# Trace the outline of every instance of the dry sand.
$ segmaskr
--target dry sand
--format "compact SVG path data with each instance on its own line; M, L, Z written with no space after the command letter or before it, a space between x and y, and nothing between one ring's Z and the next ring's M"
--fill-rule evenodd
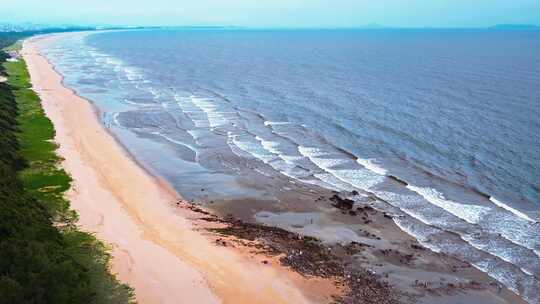
M118 274L119 279L135 288L137 300L141 303L303 303L327 300L328 293L312 290L317 286L328 287L329 283L309 281L275 263L268 265L260 263L260 259L231 248L216 246L210 237L199 230L189 218L186 210L176 210L174 202L179 199L178 194L139 167L99 122L94 107L87 101L63 86L61 77L37 50L58 37L53 35L35 38L25 41L22 54L28 66L34 90L40 95L44 110L56 128L56 141L60 146L58 152L65 160L62 165L74 179L72 190L68 194L73 209L78 212L82 229L96 233L98 238L112 245L112 271ZM320 288L327 291L332 288Z

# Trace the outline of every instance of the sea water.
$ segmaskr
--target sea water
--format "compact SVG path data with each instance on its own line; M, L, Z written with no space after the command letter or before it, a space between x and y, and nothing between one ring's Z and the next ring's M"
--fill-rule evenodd
M93 102L99 109L104 123L126 148L152 172L165 177L187 198L198 200L270 197L275 179L340 191L359 191L377 196L395 215L396 224L431 249L458 257L489 274L533 304L540 301L540 31L528 30L290 30L164 29L99 32L66 36L44 52L65 78L66 85Z

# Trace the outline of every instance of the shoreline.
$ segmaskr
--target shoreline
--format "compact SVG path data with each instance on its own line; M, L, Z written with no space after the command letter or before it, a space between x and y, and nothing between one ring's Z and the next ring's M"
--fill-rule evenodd
M450 258L444 258L436 254L417 252L412 252L415 256L415 259L419 259L422 263L420 269L415 269L416 262L414 260L412 265L405 265L408 263L401 263L400 255L408 255L411 251L404 247L412 246L417 243L413 241L409 237L405 237L403 232L398 229L393 229L395 225L384 219L381 213L370 216L370 219L374 219L374 225L365 225L368 230L364 232L368 235L366 239L370 238L368 232L378 231L383 239L383 242L367 242L369 244L373 244L376 248L367 250L369 252L368 256L373 253L382 254L381 256L371 257L369 259L368 265L374 266L381 263L384 264L383 271L394 272L398 278L401 276L403 281L398 283L399 291L403 290L408 292L412 291L416 292L420 289L425 289L422 286L407 286L406 284L414 280L415 277L420 277L431 274L438 275L442 275L448 278L453 276L453 271L447 273L444 266L449 265L461 265ZM226 292L227 288L221 285L220 276L215 274L216 270L218 272L229 266L221 262L221 266L208 265L212 261L201 261L200 257L193 256L194 252L183 248L178 248L178 243L172 244L171 242L171 238L164 239L155 236L156 230L159 230L157 236L161 233L169 234L166 227L156 227L167 224L169 223L163 223L159 220L150 222L144 221L148 218L141 218L139 212L142 207L146 212L145 205L137 205L131 208L126 201L123 201L124 189L116 189L118 193L114 193L116 201L133 220L138 228L142 225L155 224L150 231L143 229L143 240L153 242L158 246L165 249L165 251L172 252L178 257L180 256L188 261L185 264L195 272L194 276L198 278L202 278L200 282L198 282L197 287L204 291L205 290L210 290L210 297L206 300L211 301L212 294L219 295L216 298L224 299L225 304L232 301L235 303L244 303L242 300L237 298L235 294ZM175 202L180 199L180 196L168 181L151 172L145 165L135 159L135 157L128 152L126 147L121 144L118 139L101 124L99 120L100 116L100 112L98 108L93 105L92 102L85 99L77 95L73 90L68 88L63 85L63 77L47 62L49 68L52 68L54 73L61 78L60 84L62 88L70 92L73 97L71 98L79 99L88 104L89 105L80 105L86 108L89 106L93 114L93 125L97 123L99 131L95 131L108 138L108 145L116 146L116 150L120 150L120 153L132 166L137 167L139 175L145 175L147 179L151 180L153 185L163 192L169 192L164 196L169 197L165 200L161 199L159 200L162 205L168 205L169 208L161 208L159 213L167 218L172 217L177 217L181 218L182 224L187 224L184 228L195 231L195 235L203 236L210 245L211 246L216 247L214 243L210 240L208 240L214 236L209 236L208 229L212 229L213 225L208 226L208 223L202 223L196 219L201 217L185 208L175 208L174 203ZM432 301L436 300L442 303L453 303L452 301L457 299L461 300L466 299L472 301L481 300L477 303L504 303L503 299L510 301L516 300L516 296L505 289L502 295L498 295L492 290L484 288L474 296L467 295L467 287L462 288L458 288L458 295L455 291L451 291L446 292L443 287L439 290L429 290L426 285L425 290L418 291L426 297L427 302L430 296ZM280 266L274 267L276 263L278 266L280 261L273 259L271 265L266 267L277 268L277 272L284 275L279 278L285 278L286 285L290 285L293 282L300 286L304 287L304 291L309 290L310 295L309 300L316 302L318 298L322 302L324 297L328 301L328 296L336 293L336 290L329 287L328 281L318 282L323 285L318 285L302 278L295 273ZM487 281L486 276L481 275L476 272L469 269L462 270L458 270L456 277L478 279L482 282ZM84 164L98 170L99 178L107 180L107 174L110 174L109 170L101 171L98 169L102 164L94 162L90 162L90 164ZM128 251L124 251L119 254L119 260L123 261L126 265L119 266L120 268L125 267L129 267L129 261L131 258ZM101 229L100 222L102 222L105 215L101 214L101 217L96 226L95 220L86 224L89 226L94 227L94 229ZM321 294L313 291L313 286L323 286L328 289ZM62 112L63 105L53 105L50 110L51 112L58 111ZM256 259L260 257L260 255L253 258L251 250L248 254L240 252L240 256L244 257L249 256L248 259ZM299 301L293 301L296 303L308 302L305 296L305 291L303 296L301 291L300 294ZM62 145L59 151L66 159L67 163L71 157L73 159L73 153L66 157L62 152L63 150ZM337 214L341 213L345 214L351 212L346 208L342 210L337 210ZM281 297L287 302L291 302L289 295ZM434 266L426 267L429 263L433 263L435 260L438 265ZM255 265L255 269L260 267L261 260L258 260ZM259 292L252 293L261 301ZM391 247L389 248L396 248L385 252L386 245ZM240 206L236 207L228 204L227 208L240 208ZM136 294L140 292L138 287L134 285ZM123 181L128 187L132 187L128 181ZM393 227L380 228L381 225L389 225ZM71 124L71 127L77 127L78 120L76 123ZM241 289L248 289L251 287L243 285ZM57 122L53 118L49 116L56 126ZM108 242L107 238L102 238L98 233L98 237ZM413 278L403 278L406 276L412 274ZM92 204L91 200L84 202L85 204ZM225 212L221 212L221 218L225 217ZM215 249L220 252L226 248L220 248ZM115 272L127 271L123 269L119 271L113 268ZM219 287L217 288L213 282L216 282L217 280ZM81 222L85 220L80 211L81 217ZM47 59L37 54L37 56L47 61ZM186 237L180 237L181 241L185 241ZM204 247L208 245L207 243L202 247L208 249L213 247ZM245 297L246 303L250 300L249 297ZM222 224L227 223L226 221L217 221ZM487 302L490 300L494 300L497 299L497 302ZM74 208L77 208L74 203L72 198L72 203ZM49 39L49 37L41 37L40 39ZM76 200L78 193L73 194ZM114 235L108 235L108 237L114 238ZM276 303L275 299L269 299L274 301L270 303ZM165 294L162 289L158 292ZM237 212L236 213L240 214L247 211ZM282 254L287 254L287 250L285 250ZM215 254L208 254L208 256L215 256ZM268 257L264 257L264 261L268 260ZM515 301L514 303L523 303L520 301ZM61 118L59 118L60 124L62 127ZM486 293L487 295L482 296L481 293ZM233 237L238 237L238 235L233 234ZM73 134L69 134L68 137L72 137ZM296 211L301 211L302 207L301 207ZM393 242L399 240L399 244ZM86 151L75 151L79 153ZM224 293L227 299L223 298ZM55 39L52 35L50 39ZM45 109L48 115L49 115L48 110ZM255 279L260 279L257 275ZM443 296L444 299L437 298ZM196 302L200 302L199 297ZM42 93L49 94L49 92L44 92ZM436 298L432 297L435 293ZM290 210L293 212L296 210L292 209ZM198 247L198 245L194 245L193 247ZM233 249L233 251L238 251L237 249ZM430 303L421 301L421 303ZM71 171L66 168L69 173ZM322 203L321 199L318 203ZM372 213L368 209L368 213ZM198 237L196 241L200 241ZM381 243L385 243L385 245L381 245ZM57 133L59 131L57 126ZM58 142L63 145L61 141ZM110 215L109 219L113 217ZM234 227L234 220L232 224ZM82 226L86 229L85 225ZM197 277L197 273L200 275ZM437 295L439 293L443 295ZM174 227L175 225L169 226Z
M64 159L63 166L75 181L68 195L72 207L80 216L80 226L87 231L95 232L100 239L112 245L112 269L122 281L134 287L137 300L142 303L173 303L181 299L187 302L210 303L251 303L255 297L262 303L307 303L316 298L327 298L328 290L322 295L308 286L312 284L330 286L330 282L309 282L298 274L279 265L264 265L248 254L216 245L188 219L195 216L191 211L174 209L173 204L182 198L166 182L153 176L131 158L98 120L98 113L93 105L63 85L61 76L37 50L36 44L49 43L58 37L53 35L25 40L22 52L32 79L33 89L40 96L44 110L55 126L56 132L55 141L60 145L58 152Z

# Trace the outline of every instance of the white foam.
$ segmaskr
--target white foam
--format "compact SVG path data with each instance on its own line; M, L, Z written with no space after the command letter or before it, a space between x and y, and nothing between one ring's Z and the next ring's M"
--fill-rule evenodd
M185 114L189 117L197 128L210 128L210 123L207 114L198 106L194 102L193 96L191 97L183 97L175 96L175 98L178 102L178 105L184 114Z
M131 101L128 98L124 98L122 99L123 103L124 103L128 105L132 105L138 107L143 107L149 105L144 103L139 103Z
M534 276L534 273L523 267L534 266L529 263L525 265L515 258L521 254L519 253L513 252L511 248L499 247L490 246L490 241L484 242L472 235L466 234L461 236L461 238L476 249L483 251L497 257L506 262L516 266L527 275Z
M494 278L502 283L506 287L511 291L518 295L520 295L519 289L515 286L515 282L509 281L509 280L506 276L499 273L495 272L492 270L493 268L491 264L491 261L480 261L475 263L471 263L472 266Z
M325 173L314 174L314 176L322 181L327 184L331 186L331 190L345 191L349 191L349 192L355 189L351 184L344 182L337 178L333 175L325 172Z
M106 55L102 55L99 57L104 58L105 63L110 64L108 65L118 66L123 65L123 62L120 60Z
M530 275L531 271L524 268L529 268L526 262L519 257L525 257L531 261L537 261L536 256L531 256L522 245L511 240L503 238L496 240L488 236L483 240L479 238L482 234L474 235L475 227L470 227L467 232L461 231L453 231L465 242L474 249L484 252L518 268L525 274ZM448 229L439 227L441 223L437 223L438 219L426 214L414 204L410 205L409 202L413 202L413 198L400 197L396 194L389 192L377 192L378 196L384 199L393 206L398 208L404 213L423 224L431 226L443 231ZM462 209L465 205L446 200L439 193L432 189L411 186L410 189L420 193L423 197L427 196L430 197L430 202L448 212L457 216L462 215L469 216L468 212L474 213L474 211ZM481 207L480 212L476 213L473 217L467 219L480 221L486 213L493 210L488 207ZM403 230L412 235L420 241L420 236L416 232ZM398 224L402 230L405 228ZM432 245L428 247L433 250ZM482 230L475 230L479 233ZM510 242L505 244L504 242Z
M174 98L178 103L179 106L185 114L189 116L197 127L206 128L214 128L226 125L230 125L238 120L238 114L234 109L230 109L230 107L216 100L196 96L192 95L188 97L181 97L175 94Z
M501 282L509 289L513 292L519 295L523 295L527 290L522 294L519 291L517 287L518 278L516 278L514 273L509 272L505 269L501 269L497 261L490 258L485 259L470 261L471 265L476 268ZM424 227L428 230L421 232L414 228L415 225L399 217L395 217L394 221L399 228L403 231L417 239L419 243L435 252L444 252L453 255L457 254L460 256L459 252L446 251L440 246L445 244L438 244L438 242L430 240L429 236L437 233L438 228ZM519 279L531 279L531 277L522 277Z
M124 66L124 72L128 80L129 79L131 81L141 80L144 78L141 72L138 70L132 67Z
M227 124L229 123L224 114L226 114L219 111L219 107L215 104L209 99L197 97L195 96L191 96L191 101L205 113L210 127L212 128Z
M238 135L229 132L229 138L232 143L239 148L253 157L262 161L267 164L276 159L277 156L263 149L260 145L256 143L243 140L240 140Z
M323 188L328 189L334 191L341 191L342 189L335 187L330 184L319 179L302 179L302 182L308 184L317 186Z
M384 181L384 176L379 175L372 172L361 167L357 169L335 169L336 166L349 163L353 164L350 159L342 158L327 158L333 155L319 148L299 146L298 149L300 153L324 171L328 172L342 181L362 190L368 190L374 186Z
M294 123L288 122L278 122L268 121L264 121L264 125L266 126L279 125L289 125Z
M184 143L184 142L173 139L170 137L166 135L159 132L151 132L151 134L157 135L163 138L172 143L180 145L190 149L191 150L196 154L197 154L197 148L196 148L191 145Z
M401 230L415 238L421 245L429 249L434 252L439 253L441 252L441 249L433 244L433 243L429 241L429 235L433 234L425 231L422 233L415 231L413 227L409 224L404 221L402 217L393 217L393 221Z
M498 200L491 196L489 200L499 207L504 209L508 211L521 218L534 223L537 223L537 221L531 218L526 214L502 202Z
M300 154L309 159L316 165L322 169L326 170L339 165L344 164L348 162L348 160L340 158L330 158L330 154L319 148L299 146L298 150Z
M256 139L261 143L262 147L271 153L275 154L281 159L288 164L292 166L297 166L297 162L305 158L303 157L305 156L297 155L291 155L283 154L283 152L279 150L280 144L279 142L272 141L266 140L256 135L255 139Z
M387 170L383 168L376 163L375 164L375 159L364 159L358 158L357 161L358 163L368 169L377 174L382 175L387 175Z
M113 116L113 121L116 126L121 126L118 120L119 113L114 113Z
M452 201L445 198L443 194L439 192L435 189L418 187L412 185L408 185L407 188L419 194L429 202L432 204L437 206L465 221L472 224L476 224L481 220L483 216L491 211L491 209L483 206L463 204Z
M261 142L262 146L267 150L271 152L276 154L280 154L280 152L277 148L279 147L279 143L277 142L266 140L258 136L255 136L255 139Z

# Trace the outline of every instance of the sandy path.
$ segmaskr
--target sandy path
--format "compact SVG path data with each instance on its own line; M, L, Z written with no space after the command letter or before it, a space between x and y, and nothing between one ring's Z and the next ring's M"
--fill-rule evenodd
M179 196L165 187L133 162L99 122L91 104L62 85L62 78L38 52L39 47L51 42L57 36L46 36L25 41L22 53L28 65L34 89L41 97L46 114L53 122L57 131L56 140L60 145L59 152L65 159L64 166L74 179L74 185L69 195L72 206L80 215L80 224L84 230L95 232L99 238L113 245L113 271L118 273L120 279L135 288L138 301L144 303L308 303L307 299L298 287L298 276L279 266L267 266L233 249L216 246L210 239L194 229L194 225L171 205Z

